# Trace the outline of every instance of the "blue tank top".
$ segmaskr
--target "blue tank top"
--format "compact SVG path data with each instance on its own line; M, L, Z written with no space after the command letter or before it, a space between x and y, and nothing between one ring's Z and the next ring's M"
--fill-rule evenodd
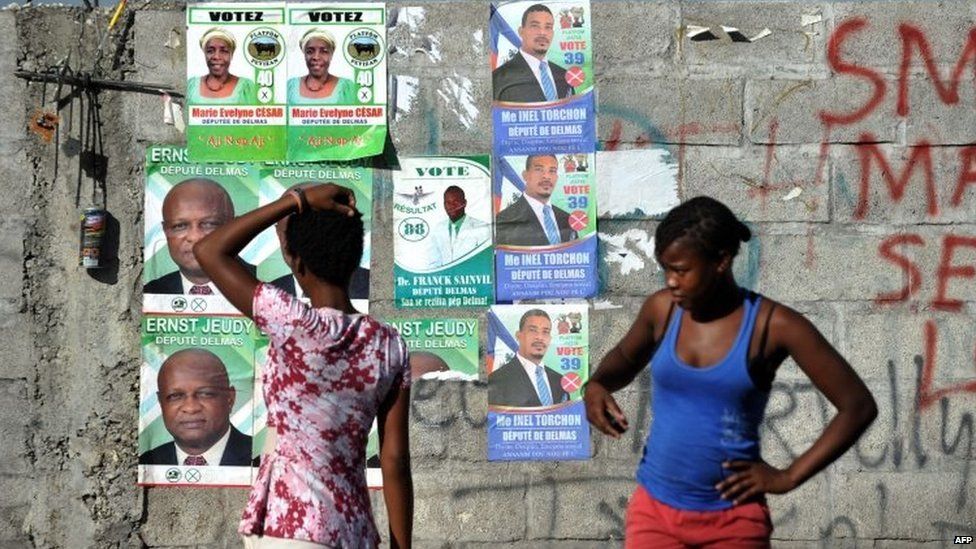
M748 350L761 298L749 291L744 300L745 310L739 332L729 353L717 364L700 368L687 365L677 356L676 345L684 310L677 306L663 339L652 358L652 424L637 473L638 482L656 499L674 508L701 511L720 510L732 507L732 501L722 500L714 486L731 473L723 469L722 462L730 460L756 460L760 458L759 429L769 393L756 387L748 371Z

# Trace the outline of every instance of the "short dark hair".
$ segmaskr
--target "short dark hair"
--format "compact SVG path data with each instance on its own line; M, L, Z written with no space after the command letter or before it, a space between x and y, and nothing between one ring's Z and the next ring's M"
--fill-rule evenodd
M451 192L460 194L463 198L467 198L466 197L464 190L460 187L456 185L451 185L445 189L444 194L445 196Z
M310 272L325 282L346 288L352 275L360 263L363 251L364 227L361 214L357 212L353 217L334 211L307 210L299 214L292 214L286 227L285 239L289 252L301 259Z
M551 154L539 154L535 155L530 155L526 157L525 164L525 171L528 171L530 168L531 162L533 159L546 157L547 158L552 158L558 164L558 160L555 155Z
M711 259L718 259L723 253L728 253L731 258L737 255L741 242L749 241L752 234L750 229L736 217L734 213L725 205L717 200L706 196L697 196L670 210L655 230L655 254L659 257L662 252L676 240L685 239L707 257Z
M523 13L521 21L521 26L525 26L527 19L528 15L533 12L543 12L547 13L551 16L553 15L550 9L546 6L542 4L533 4L526 9Z
M551 319L547 312L542 309L535 308L529 310L524 313L520 319L519 324L519 332L524 328L524 325L528 318L535 317L543 317L550 321L551 325Z

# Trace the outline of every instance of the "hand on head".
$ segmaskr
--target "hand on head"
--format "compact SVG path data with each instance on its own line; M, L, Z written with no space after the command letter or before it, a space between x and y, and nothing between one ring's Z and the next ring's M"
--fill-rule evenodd
M357 214L355 195L351 189L331 183L304 183L291 188L285 193L292 193L299 188L304 194L307 205L312 209L318 211L327 211L332 210L350 216Z

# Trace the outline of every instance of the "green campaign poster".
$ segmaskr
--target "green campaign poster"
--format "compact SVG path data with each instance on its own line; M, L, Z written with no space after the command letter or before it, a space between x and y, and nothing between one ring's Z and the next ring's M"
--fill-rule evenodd
M261 450L252 443L255 432L254 401L255 342L259 336L252 320L238 316L206 316L144 315L141 326L143 357L140 380L139 425L139 459L138 480L140 484L250 486L252 467Z
M346 160L378 155L383 152L387 130L387 96L385 3L295 3L287 6L287 102L288 106L287 159L291 161Z
M479 353L478 320L473 318L440 318L436 319L402 319L389 321L391 325L397 330L404 339L410 352L411 373L413 378L476 380L478 376Z
M493 303L492 260L492 213L489 160L487 156L456 157L439 156L400 158L401 170L394 172L394 202L393 206L395 303L397 307L484 307Z
M284 35L285 13L284 4L279 2L262 3L211 3L190 5L187 9L187 145L190 156L196 162L259 161L285 160L286 152L286 67L284 62L286 47Z
M260 167L260 204L264 205L277 199L292 186L313 183L331 182L351 189L355 193L357 210L361 213L364 227L364 238L363 255L358 269L353 274L349 289L350 298L357 310L368 312L371 251L371 240L373 171L369 168L345 164L317 164L289 164L267 165ZM258 261L258 277L301 298L305 297L281 255L279 239L274 229L269 229L257 237L255 244Z
M143 311L148 312L195 314L238 314L223 297L200 267L192 252L193 245L207 234L237 216L255 209L258 204L258 174L251 164L205 164L189 162L186 148L167 146L152 146L147 149L144 215L144 296ZM257 246L252 243L241 252L241 260L252 272L256 272Z

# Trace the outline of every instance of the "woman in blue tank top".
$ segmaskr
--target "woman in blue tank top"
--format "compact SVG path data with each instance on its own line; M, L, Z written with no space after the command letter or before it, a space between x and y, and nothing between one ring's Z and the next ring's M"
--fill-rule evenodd
M768 547L772 528L764 495L789 493L843 454L878 415L874 399L853 369L808 320L794 310L737 286L731 267L741 243L751 239L751 232L724 204L707 197L696 197L671 210L655 231L657 259L664 271L667 287L648 297L627 334L604 358L586 386L584 397L589 421L602 432L617 439L629 425L611 393L628 385L650 360L652 384L652 424L637 473L638 485L627 508L625 547ZM838 411L813 445L783 469L774 467L761 459L759 432L774 374L786 358L791 357Z

